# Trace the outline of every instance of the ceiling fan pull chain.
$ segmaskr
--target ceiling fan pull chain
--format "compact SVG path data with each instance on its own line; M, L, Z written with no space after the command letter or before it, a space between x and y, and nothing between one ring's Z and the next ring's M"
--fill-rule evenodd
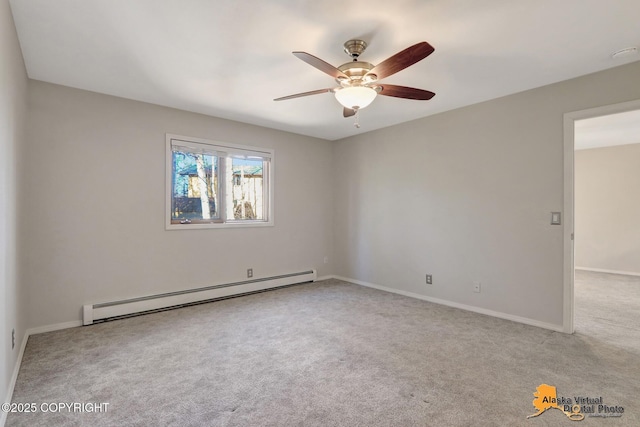
M359 129L360 128L359 117L359 108L356 108L355 110L355 114L354 119L355 117L354 127Z

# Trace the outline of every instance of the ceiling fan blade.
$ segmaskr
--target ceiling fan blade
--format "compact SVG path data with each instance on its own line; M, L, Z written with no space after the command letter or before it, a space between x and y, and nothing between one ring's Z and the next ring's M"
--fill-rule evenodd
M379 93L381 95L389 96L393 97L417 100L428 100L434 97L435 93L425 90L402 86L393 85L387 84L382 85L378 85L381 89Z
M341 71L335 67L328 63L308 53L304 52L292 52L295 56L303 61L336 79L340 77L341 78L349 79L349 77Z
M379 80L392 75L416 63L425 58L433 52L434 48L428 43L423 41L407 48L382 62L369 71L365 76L374 74L377 78Z
M344 107L343 110L343 116L346 118L353 116L356 114L356 111L352 109Z
M287 96L274 99L274 101L280 101L285 100L302 97L307 96L324 93L331 92L335 89L332 88L328 88L330 89L323 89L306 92Z

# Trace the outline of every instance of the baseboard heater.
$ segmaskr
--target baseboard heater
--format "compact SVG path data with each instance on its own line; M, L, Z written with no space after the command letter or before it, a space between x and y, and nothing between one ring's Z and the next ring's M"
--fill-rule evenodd
M315 281L318 273L314 270L287 274L232 283L222 284L199 288L166 293L116 301L83 306L83 326L115 318L119 318L156 311L203 303L211 301L260 292L274 288Z

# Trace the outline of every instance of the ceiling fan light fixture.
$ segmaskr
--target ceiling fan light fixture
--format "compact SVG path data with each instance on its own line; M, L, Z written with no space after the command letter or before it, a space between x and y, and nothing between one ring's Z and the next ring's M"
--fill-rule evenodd
M364 108L371 104L377 95L377 91L371 88L363 86L354 86L340 89L335 91L335 96L338 101L343 107L356 110Z

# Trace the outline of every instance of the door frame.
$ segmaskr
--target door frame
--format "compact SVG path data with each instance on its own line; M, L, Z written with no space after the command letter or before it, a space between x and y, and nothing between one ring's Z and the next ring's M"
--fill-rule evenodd
M574 255L574 241L575 205L574 184L575 176L574 167L575 153L574 140L575 136L574 125L576 120L591 118L636 110L640 110L640 99L627 102L597 107L578 111L564 113L564 218L563 281L563 332L570 334L574 333L574 272L575 268Z

